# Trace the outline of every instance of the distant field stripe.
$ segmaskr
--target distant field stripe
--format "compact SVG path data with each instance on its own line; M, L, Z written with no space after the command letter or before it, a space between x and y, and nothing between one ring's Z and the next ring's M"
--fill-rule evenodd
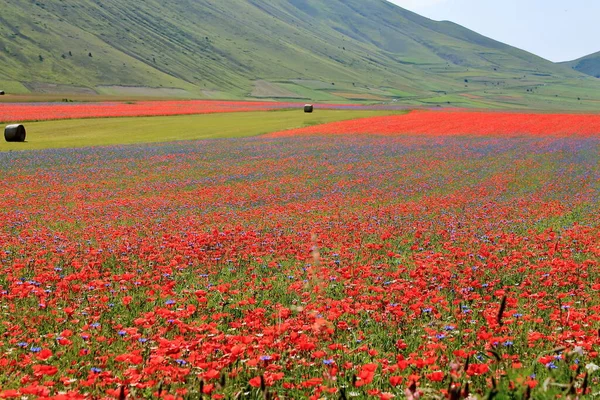
M323 134L345 135L350 134L372 134L385 135L408 134L435 135L539 135L578 135L587 136L600 135L600 114L545 114L489 112L441 111L414 111L405 115L384 116L335 122L323 125L278 132L268 135L272 137Z
M24 103L0 104L0 120L5 122L16 121L20 122L67 119L119 117L160 116L183 115L206 114L232 112L263 111L296 107L300 104L277 102L245 102L192 100L194 101L154 101L120 102L82 103Z
M285 102L235 101L180 100L168 101L92 102L70 103L51 102L47 103L0 103L0 122L20 122L92 118L162 116L211 114L220 113L247 112L292 109L301 109L305 103ZM407 107L395 105L326 104L316 104L316 108L324 110L400 110Z

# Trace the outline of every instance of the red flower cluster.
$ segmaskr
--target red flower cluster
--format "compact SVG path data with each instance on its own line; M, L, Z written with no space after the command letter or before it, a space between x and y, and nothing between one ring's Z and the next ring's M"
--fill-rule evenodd
M400 134L437 135L508 135L512 136L527 135L600 135L600 114L538 114L487 112L449 111L414 111L406 115L375 117L347 121L337 122L275 133L270 135L274 137L314 134L333 134L337 135L360 134L395 135Z
M127 102L83 103L0 103L0 121L30 121L87 118L118 117L161 116L202 114L231 112L264 111L300 106L298 104L288 103L235 101L211 101L191 100L189 101L151 101Z
M548 137L386 136L347 135L342 142L336 137L259 138L0 154L0 316L0 398L202 398L306 398L467 398L471 392L483 397L500 392L507 398L573 397L597 390L600 337L600 185L600 136Z
M291 108L300 109L304 104L286 102L230 101L182 100L180 101L157 101L82 103L0 103L0 120L5 122L12 121L36 121L87 118L125 117L188 115L220 113L266 111ZM404 107L383 105L335 104L320 104L316 106L320 109L353 110L372 110L400 109Z

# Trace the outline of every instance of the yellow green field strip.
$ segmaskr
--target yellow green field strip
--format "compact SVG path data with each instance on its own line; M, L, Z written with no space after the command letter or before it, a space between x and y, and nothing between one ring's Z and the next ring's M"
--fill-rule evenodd
M26 123L27 139L25 143L6 143L3 137L0 143L0 151L13 151L55 148L69 148L126 144L161 142L203 139L249 137L286 129L290 129L337 121L398 113L393 111L322 110L318 110L312 114L306 114L299 110L289 111L278 111L231 113L181 116L90 119L51 121Z

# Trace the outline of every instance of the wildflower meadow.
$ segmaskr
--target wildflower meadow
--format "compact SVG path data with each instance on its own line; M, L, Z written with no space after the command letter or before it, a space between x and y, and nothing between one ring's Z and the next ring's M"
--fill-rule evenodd
M418 113L333 124L338 135L327 135L327 125L312 130L252 138L0 153L0 369L0 398L331 399L518 399L583 398L600 392L600 162L600 136L593 129L556 134L520 131L492 133L478 126L461 134L406 132L387 123L426 114L441 118L465 118L463 113Z

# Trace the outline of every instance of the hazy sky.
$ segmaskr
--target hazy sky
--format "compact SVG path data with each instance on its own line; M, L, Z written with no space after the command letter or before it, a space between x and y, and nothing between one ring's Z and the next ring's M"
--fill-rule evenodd
M450 20L489 37L531 52L553 61L567 61L600 51L600 0L388 0L393 3L435 20Z

